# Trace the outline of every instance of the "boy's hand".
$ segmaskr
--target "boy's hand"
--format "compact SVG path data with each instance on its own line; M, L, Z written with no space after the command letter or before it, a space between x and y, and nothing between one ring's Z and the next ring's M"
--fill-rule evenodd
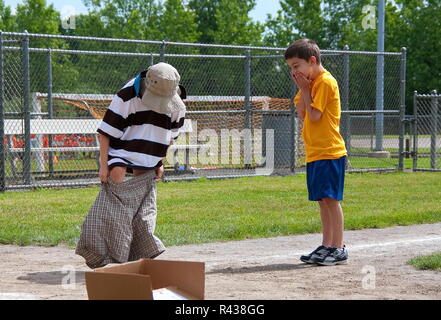
M299 89L300 89L299 83L297 81L296 76L295 78L294 73L290 73L290 76L292 80Z
M305 91L310 90L310 88L311 80L310 80L300 72L294 72L292 75L292 77L294 81L297 86L301 91Z
M101 182L106 183L108 182L109 170L107 165L103 166L100 166L99 173L99 177Z

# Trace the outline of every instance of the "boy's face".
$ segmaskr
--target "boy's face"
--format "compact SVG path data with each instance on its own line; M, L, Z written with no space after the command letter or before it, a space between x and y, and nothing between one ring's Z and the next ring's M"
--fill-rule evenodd
M290 68L291 72L291 75L294 75L296 73L300 73L310 80L312 80L311 77L313 71L313 67L316 63L316 57L313 56L307 61L303 59L297 57L293 57L286 60L287 63Z

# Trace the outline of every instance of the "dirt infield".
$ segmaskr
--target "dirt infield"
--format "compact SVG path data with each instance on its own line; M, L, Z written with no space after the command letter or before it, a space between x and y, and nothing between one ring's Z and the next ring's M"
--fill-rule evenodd
M416 270L404 262L415 256L440 251L441 243L441 223L404 227L395 227L383 229L370 229L345 232L346 243L349 251L350 264L332 267L324 267L305 265L298 260L299 255L314 249L321 241L321 234L302 235L208 244L171 247L158 258L206 262L206 299L235 299L239 300L254 299L429 299L441 299L441 272ZM1 261L0 268L0 299L87 299L84 277L84 271L88 271L81 257L75 255L73 250L62 246L52 247L20 247L9 245L1 245L0 250Z

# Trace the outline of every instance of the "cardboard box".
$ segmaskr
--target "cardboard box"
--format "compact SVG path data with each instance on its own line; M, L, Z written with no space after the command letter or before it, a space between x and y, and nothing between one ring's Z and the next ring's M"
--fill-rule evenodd
M86 285L89 300L150 300L154 299L171 300L203 300L205 289L205 264L201 262L175 261L142 259L137 261L120 264L114 264L85 273Z

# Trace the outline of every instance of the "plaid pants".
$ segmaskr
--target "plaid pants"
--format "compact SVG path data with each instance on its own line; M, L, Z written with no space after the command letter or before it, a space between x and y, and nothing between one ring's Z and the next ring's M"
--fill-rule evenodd
M156 226L156 193L155 170L151 171L118 184L114 183L109 179L109 183L102 183L102 187L82 226L80 237L75 253L83 257L90 268L99 268L111 263L124 263L128 261L133 261L143 258L154 258L165 251L165 247L159 238L153 234Z

